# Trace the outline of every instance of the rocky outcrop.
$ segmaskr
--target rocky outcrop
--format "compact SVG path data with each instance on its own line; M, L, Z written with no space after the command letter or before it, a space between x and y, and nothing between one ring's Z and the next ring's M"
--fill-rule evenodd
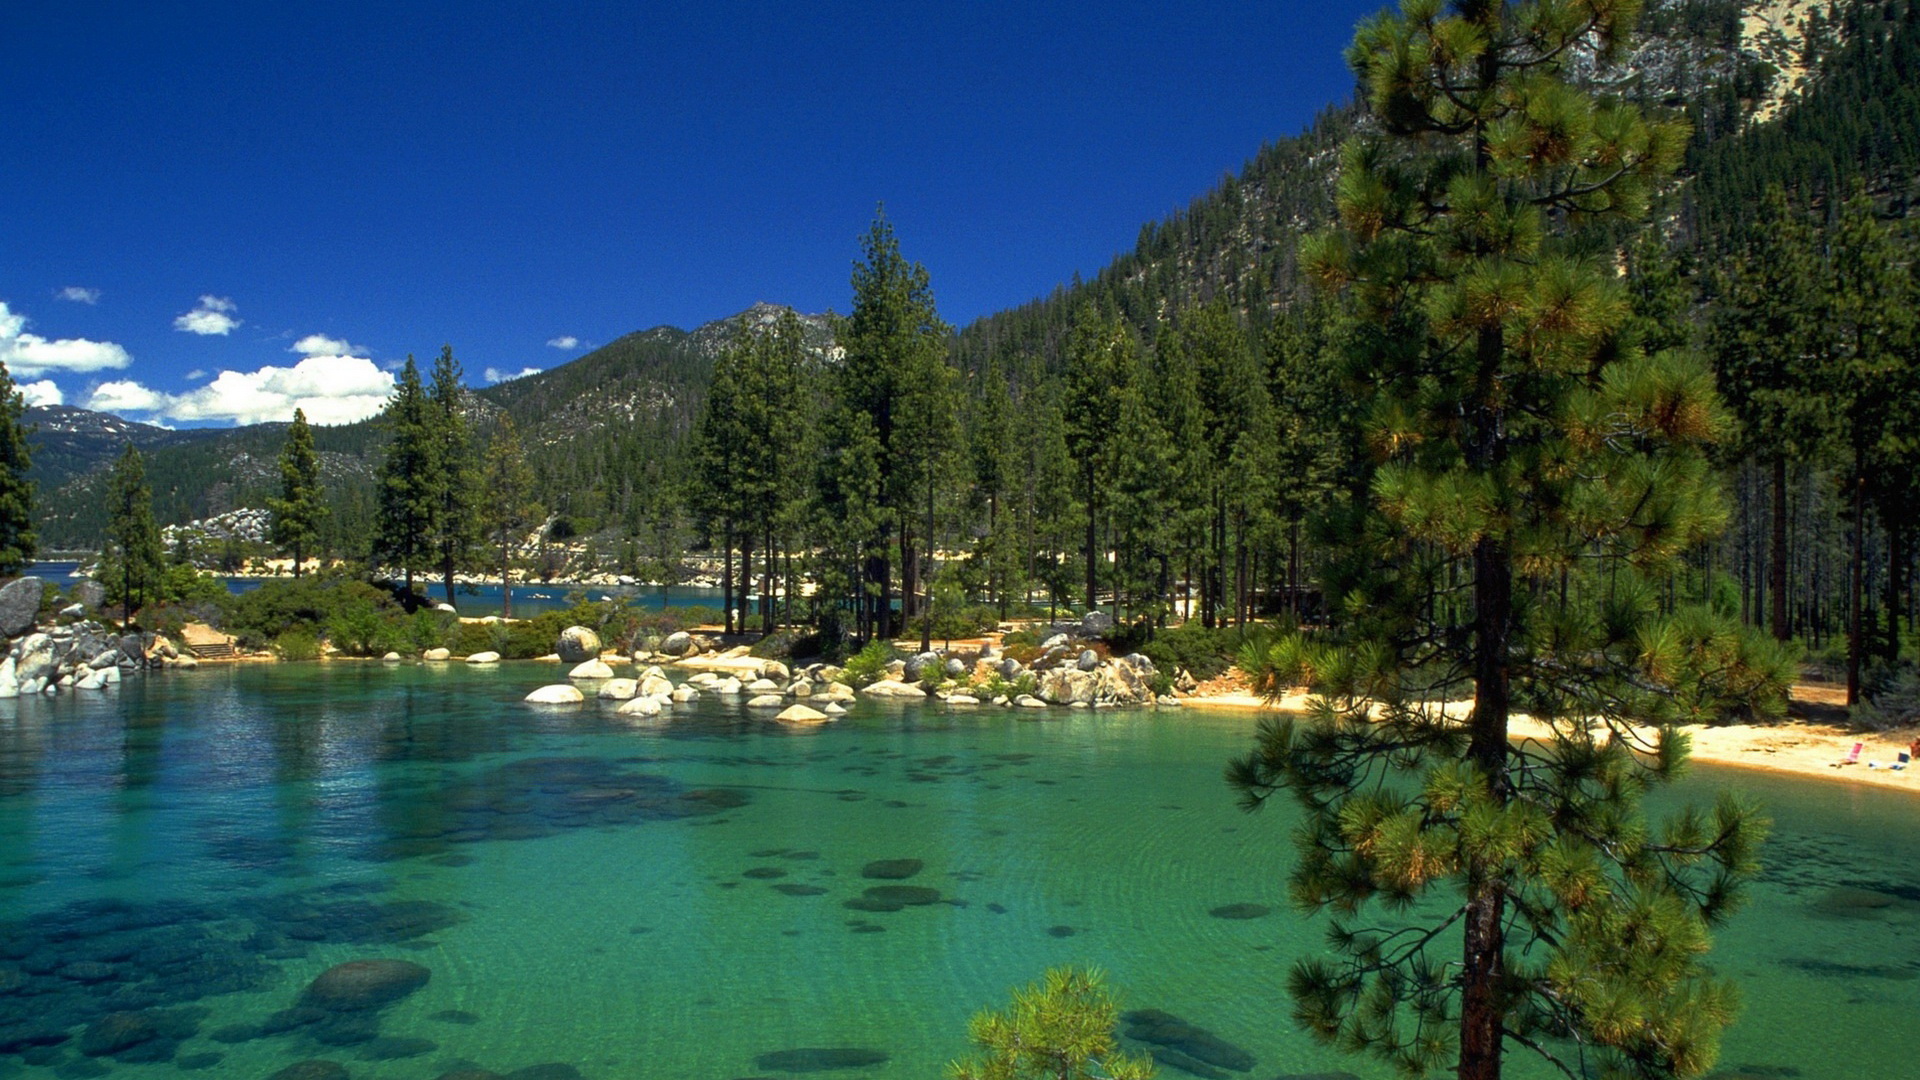
M917 685L893 679L883 679L864 687L860 692L870 697L881 698L924 699L927 695L925 691Z

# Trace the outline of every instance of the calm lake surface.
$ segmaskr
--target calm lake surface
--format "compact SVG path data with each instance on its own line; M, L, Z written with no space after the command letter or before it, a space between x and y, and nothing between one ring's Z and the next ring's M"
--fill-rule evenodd
M559 711L522 705L526 691L560 676L550 664L386 666L345 663L211 668L132 678L115 693L0 701L0 1044L0 1077L255 1077L313 1057L341 1062L355 1080L429 1080L453 1069L568 1065L587 1078L786 1076L801 1067L861 1061L826 1077L933 1077L964 1051L967 1017L1054 964L1099 964L1128 1007L1167 1010L1253 1056L1249 1080L1336 1070L1372 1078L1386 1071L1317 1046L1290 1026L1283 983L1290 960L1320 944L1325 924L1293 915L1283 898L1290 810L1241 814L1219 776L1225 760L1248 745L1250 717L1196 712L1009 714L866 704L828 728L793 732L712 697L653 727L629 728L598 703ZM1718 936L1713 965L1742 983L1747 1009L1728 1039L1721 1074L1773 1079L1916 1076L1912 1023L1920 1013L1920 797L1701 769L1686 790L1699 798L1728 783L1765 798L1777 823L1754 904ZM338 1015L296 1010L306 984L329 966L353 959L402 959L432 972L425 987L383 1008ZM114 1009L157 1009L159 1032L111 1058L81 1054L85 1027ZM783 1050L864 1050L831 1061ZM1516 1055L1513 1076L1548 1075ZM96 1024L95 1049L122 1029ZM523 1080L571 1076L551 1067Z
M573 606L568 597L573 593L596 601L612 597L642 609L657 610L665 607L722 606L722 590L692 587L571 585L563 584L515 584L512 597L514 617L524 618ZM477 617L502 614L502 590L497 583L456 586L455 603L462 616ZM81 564L70 561L35 562L29 572L67 588L75 579L70 576ZM240 594L255 590L268 578L224 577L219 578L231 593ZM445 600L444 589L438 582L425 581L426 594L436 603ZM417 587L424 579L416 578Z

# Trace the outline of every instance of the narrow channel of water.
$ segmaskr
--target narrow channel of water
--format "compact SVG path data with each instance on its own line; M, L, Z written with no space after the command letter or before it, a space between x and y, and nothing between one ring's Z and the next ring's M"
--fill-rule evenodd
M531 662L491 668L340 663L213 668L133 679L113 695L0 701L0 1044L86 1031L108 1012L145 1009L166 1027L113 1056L86 1056L77 1038L0 1057L0 1076L157 1080L196 1067L210 1076L263 1078L303 1058L339 1061L356 1080L424 1080L474 1066L528 1080L763 1076L834 1064L845 1078L932 1077L964 1050L967 1017L1054 964L1099 964L1130 1008L1160 1008L1210 1032L1231 1076L1385 1072L1313 1044L1287 1022L1283 979L1292 958L1317 948L1324 928L1286 908L1289 812L1240 813L1219 774L1248 741L1248 717L1187 712L1011 714L868 704L826 729L793 732L712 698L653 728L628 728L598 704L554 712L518 702L557 669ZM1920 1010L1920 798L1702 767L1685 793L1731 783L1765 799L1777 823L1753 906L1718 938L1713 965L1742 982L1747 1011L1726 1042L1725 1075L1810 1079L1913 1076L1910 1025ZM427 985L381 1008L315 1016L301 989L330 965L362 958L422 965ZM1516 1058L1514 1076L1548 1075Z

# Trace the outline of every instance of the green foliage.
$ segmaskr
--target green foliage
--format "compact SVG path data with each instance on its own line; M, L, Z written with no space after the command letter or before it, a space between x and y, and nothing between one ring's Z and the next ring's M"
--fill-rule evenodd
M763 637L750 648L750 656L769 659L809 658L821 655L823 646L819 633L787 628Z
M374 656L411 646L407 617L388 592L341 573L325 572L298 578L269 579L253 590L227 599L223 627L250 647L276 642L289 633L318 640L323 634L337 651L350 656Z
M479 496L480 471L475 467L472 441L465 414L467 392L461 385L462 371L449 345L444 345L435 362L428 397L429 494L433 504L429 528L429 543L442 575L446 604L456 603L455 571L465 566L481 530Z
M309 630L296 628L284 631L273 640L272 648L277 657L284 661L308 661L318 659L321 651L318 639Z
M410 589L413 571L427 564L433 552L433 538L439 526L441 478L436 471L438 455L434 417L412 356L407 357L395 395L382 414L388 437L379 483L379 517L372 550L376 560L400 569Z
M1409 1078L1451 1066L1462 1080L1497 1079L1510 1043L1535 1051L1573 1074L1697 1077L1713 1066L1735 994L1702 963L1709 928L1730 913L1764 827L1754 811L1732 800L1649 826L1640 799L1685 762L1684 706L1718 711L1740 690L1719 677L1741 655L1714 612L1661 627L1658 587L1681 568L1680 556L1718 533L1727 512L1707 454L1726 426L1708 370L1684 352L1644 353L1630 293L1596 249L1610 222L1637 223L1686 143L1686 128L1573 86L1568 58L1586 56L1604 79L1625 54L1637 5L1570 0L1458 5L1412 0L1361 24L1348 56L1387 139L1354 139L1345 150L1338 199L1342 225L1307 245L1307 269L1350 304L1346 378L1364 451L1352 496L1330 527L1339 557L1326 578L1339 617L1330 631L1245 650L1243 666L1269 696L1304 681L1317 695L1309 717L1264 721L1254 750L1228 774L1250 809L1284 787L1306 811L1289 890L1301 908L1332 913L1327 952L1296 962L1288 982L1296 1021L1324 1040L1372 1055ZM1510 743L1509 718L1521 709L1556 726L1549 739ZM1377 901L1393 911L1388 930L1364 910Z
M161 538L153 516L151 492L145 480L144 458L130 442L115 464L109 478L109 514L106 549L102 553L100 579L107 590L107 602L121 604L124 621L130 621L136 609L160 598L158 592L164 572Z
M35 485L26 477L32 463L24 417L25 403L4 364L0 361L0 578L19 575L33 560L37 550L37 539L33 521Z
M279 461L282 485L280 498L268 500L272 516L272 540L293 558L293 574L301 576L304 556L320 540L322 523L329 514L320 480L319 463L314 451L312 432L301 409L296 408Z
M1212 679L1225 672L1249 641L1265 643L1269 633L1257 629L1230 627L1208 628L1199 619L1191 619L1176 626L1156 632L1152 638L1138 645L1137 650L1152 660L1157 671L1170 674L1184 668L1198 680ZM1116 648L1130 648L1124 643Z
M883 677L889 664L900 656L891 643L883 639L876 639L866 644L858 653L848 658L843 666L844 677L850 686L861 687Z
M1798 651L1791 644L1778 642L1756 628L1743 625L1729 613L1698 605L1681 608L1671 615L1648 623L1641 636L1642 671L1653 684L1668 688L1674 697L1676 719L1687 722L1726 723L1778 719L1786 715L1789 691L1798 671Z
M951 1063L948 1073L955 1080L1148 1080L1156 1074L1151 1057L1132 1057L1120 1051L1114 1033L1119 1011L1098 969L1065 968L1049 969L1041 981L1014 991L1009 1007L1004 1011L984 1010L971 1019L968 1036L982 1052L980 1057Z

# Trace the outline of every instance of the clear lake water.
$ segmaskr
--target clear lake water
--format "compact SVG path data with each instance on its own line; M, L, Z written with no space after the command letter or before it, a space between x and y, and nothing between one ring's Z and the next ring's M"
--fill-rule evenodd
M839 723L798 731L712 696L648 726L628 726L603 702L563 710L523 705L520 697L560 673L535 661L494 666L344 663L223 666L131 678L115 692L0 701L0 1080L267 1078L300 1060L334 1060L355 1080L427 1080L470 1068L531 1080L768 1076L937 1077L966 1047L967 1018L1057 964L1099 965L1127 1009L1162 1009L1198 1029L1199 1068L1254 1080L1319 1073L1384 1078L1386 1069L1318 1045L1290 1024L1284 984L1290 961L1320 946L1325 921L1300 917L1285 902L1291 808L1241 813L1220 773L1251 740L1251 716L1193 710L1024 713L861 703ZM1676 795L1705 799L1726 784L1762 797L1776 823L1752 904L1717 936L1712 966L1740 981L1746 1005L1716 1075L1767 1080L1918 1077L1912 1030L1920 1011L1920 797L1701 766ZM415 982L367 1008L334 1014L302 992L329 966L362 959L403 961ZM1516 1053L1511 1076L1553 1075Z

